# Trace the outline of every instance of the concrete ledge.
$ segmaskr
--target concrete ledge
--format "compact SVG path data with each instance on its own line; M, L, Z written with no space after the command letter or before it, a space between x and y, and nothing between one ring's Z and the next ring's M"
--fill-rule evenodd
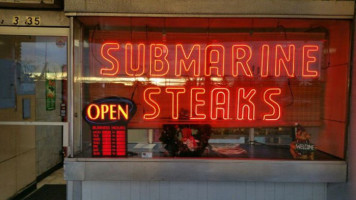
M20 18L19 23L17 26L21 26L28 27L24 22L26 16L36 16L40 17L40 25L38 26L30 26L33 27L69 27L69 18L66 17L63 11L54 11L32 10L26 10L4 9L0 9L0 26L14 26L13 22L13 18L14 16L18 16Z
M309 182L318 183L345 182L346 178L347 166L345 161L297 161L261 160L211 159L132 159L113 159L81 158L69 158L64 161L65 171L65 179L71 181L126 181L130 180L139 181L251 181L274 182ZM185 173L189 171L189 175Z
M280 16L297 18L301 17L318 18L353 18L354 10L354 1L321 1L299 0L222 0L218 1L214 0L119 0L106 0L104 4L101 0L65 0L65 6L64 11L69 15L106 15L110 16L110 14L122 16L128 15L149 16L213 16L220 17L224 16L247 17L276 17Z

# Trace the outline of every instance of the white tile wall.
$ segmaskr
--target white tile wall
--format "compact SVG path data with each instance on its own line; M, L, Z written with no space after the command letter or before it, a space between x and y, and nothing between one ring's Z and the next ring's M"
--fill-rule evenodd
M35 132L33 126L0 126L0 171L0 199L6 199L12 196L19 191L36 180L35 167Z
M11 129L11 126L0 126L0 163L16 156L16 137L13 136L16 134L13 130L13 126Z
M5 162L1 162L0 165L0 198L1 200L6 199L12 196L16 191L16 159L14 158L9 160L8 160Z
M16 149L17 155L22 154L35 149L35 126L18 126L13 128L15 128L15 130L14 131L16 135Z
M25 153L21 154L16 157L16 187L17 191L18 191L24 188L36 180L36 175L35 156L35 149L33 149Z

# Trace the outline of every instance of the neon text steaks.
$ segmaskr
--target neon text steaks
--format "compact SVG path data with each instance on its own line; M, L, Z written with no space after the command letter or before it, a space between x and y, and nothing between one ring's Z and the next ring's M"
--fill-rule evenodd
M189 102L189 111L188 116L190 120L215 120L219 119L228 120L256 120L256 99L259 101L256 96L263 96L263 102L267 108L265 113L259 112L258 118L261 118L266 121L277 120L281 118L281 108L274 98L276 96L281 95L281 88L269 88L262 91L262 94L257 94L257 90L253 88L248 89L242 88L236 88L235 98L232 98L231 89L226 88L224 87L214 88L209 91L201 87L194 87L189 90L183 87L166 87L165 89L158 87L149 87L144 90L144 102L149 106L151 111L144 114L143 118L147 120L152 120L158 118L161 112L161 107L157 100L162 100L162 93L169 94L170 98L164 99L166 101L171 101L171 119L175 120L179 119L180 104ZM183 95L189 99L181 97Z

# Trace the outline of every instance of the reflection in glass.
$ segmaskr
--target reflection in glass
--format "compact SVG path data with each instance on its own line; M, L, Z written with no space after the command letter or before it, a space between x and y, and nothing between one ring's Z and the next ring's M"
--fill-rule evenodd
M67 37L61 37L27 36L16 36L0 35L0 47L2 50L0 53L0 112L2 116L0 120L12 121L23 120L21 113L23 98L27 99L26 101L30 106L33 111L31 116L26 116L26 120L37 121L61 121L60 108L60 103L65 103L66 91L65 87L67 78Z

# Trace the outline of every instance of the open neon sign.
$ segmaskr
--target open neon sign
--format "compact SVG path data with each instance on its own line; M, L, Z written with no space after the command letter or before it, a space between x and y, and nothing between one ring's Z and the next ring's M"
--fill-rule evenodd
M259 120L267 122L281 120L283 116L283 108L281 100L286 91L277 82L263 86L257 85L266 80L284 80L288 79L309 80L316 80L321 76L322 41L273 41L269 42L251 41L252 42L238 43L228 42L213 44L169 44L155 43L149 44L139 43L135 44L131 43L107 42L100 45L100 53L102 62L96 72L105 77L128 77L175 78L189 77L189 79L196 81L201 78L205 81L203 85L186 85L182 87L171 86L145 85L141 94L142 104L144 112L141 116L143 120L157 120L163 117L167 120L167 111L169 120L182 120L180 112L183 108L188 111L184 120L212 121L216 120L233 121L252 121ZM214 78L226 79L226 77L238 80L238 84L229 85L206 83ZM239 84L245 81L251 84ZM252 83L255 79L257 84Z
M129 99L118 97L109 97L97 100L91 103L86 106L83 112L83 117L89 124L91 128L92 144L92 155L95 157L119 157L127 155L127 124L136 112L136 104Z

